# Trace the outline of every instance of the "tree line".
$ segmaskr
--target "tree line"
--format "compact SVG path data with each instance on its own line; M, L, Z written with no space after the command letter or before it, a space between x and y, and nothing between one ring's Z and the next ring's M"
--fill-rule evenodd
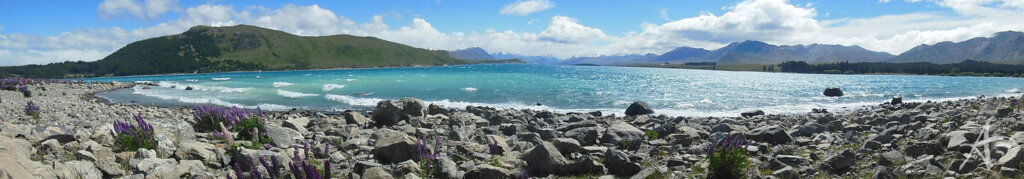
M1024 77L1024 65L1019 65L997 64L987 62L971 60L966 60L958 63L946 64L936 64L924 62L906 63L864 62L853 63L845 62L833 63L811 64L801 61L790 61L784 62L778 65L780 72L803 73L830 74L906 74L929 75L956 76L986 76L1009 77Z

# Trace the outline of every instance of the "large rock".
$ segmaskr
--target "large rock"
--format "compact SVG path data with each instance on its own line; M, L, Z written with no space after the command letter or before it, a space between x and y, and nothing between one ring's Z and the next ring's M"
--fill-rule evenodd
M906 158L903 154L898 151L888 151L890 152L885 152L880 155L880 158L878 163L879 165L892 167L901 165L907 162Z
M104 175L95 166L92 162L84 161L71 161L65 163L60 167L61 169L59 175L63 178L100 178Z
M751 111L743 112L741 114L742 117L747 118L755 116L763 115L765 114L764 111L760 110L755 110Z
M374 167L372 168L366 169L364 173L362 175L363 178L372 179L391 179L395 178L381 167Z
M1021 148L1023 147L1019 145L1014 147L1009 150L1002 157L1001 156L997 162L1000 166L1018 169L1023 169L1019 165L1023 160L1024 162L1024 149Z
M755 141L761 142L765 142L778 145L779 144L784 144L788 143L792 141L792 137L781 127L777 125L770 125L772 126L767 126L759 128L754 129L747 133L748 138Z
M641 171L641 166L638 164L630 161L630 157L624 152L614 149L610 149L606 151L604 165L611 166L608 170L609 173L614 175L621 176L631 176L636 174Z
M639 101L633 103L625 110L625 115L630 116L653 114L654 112L646 103Z
M369 120L364 116L360 113L355 111L344 112L344 120L345 118L347 124L355 124L359 126L364 126Z
M642 141L646 139L644 132L634 126L622 121L616 121L611 125L610 125L601 138L601 143L610 143L617 144L624 141L631 141L633 142L638 141Z
M74 135L75 133L75 129L76 128L62 125L48 125L44 126L38 126L32 129L27 137L27 138L33 142L38 142L45 141L50 139L54 139L62 144L70 142L76 140Z
M149 158L147 158L140 161L135 167L136 173L140 173L150 175L174 176L174 174L170 174L177 171L177 162L173 159Z
M678 133L668 135L669 144L676 145L680 145L689 146L695 141L706 138L708 136L707 132L701 130L697 130L691 127L685 126L681 126L677 128Z
M841 152L826 159L824 164L830 172L834 174L842 173L850 170L856 163L855 154L848 149Z
M932 141L926 141L922 142L921 141L915 142L906 147L906 155L913 157L917 157L923 155L938 155L942 152L942 148L937 144Z
M577 140L570 138L555 138L549 141L564 155L568 155L579 151L583 148L582 147Z
M304 140L304 139L300 133L292 129L287 128L279 126L272 125L268 125L264 128L266 129L266 133L276 147L284 147L282 148L290 147L298 143L296 142Z
M463 178L471 179L475 178L479 178L483 179L488 178L498 179L505 178L516 178L517 176L512 172L506 169L485 164L477 166L470 170L466 172Z
M842 96L844 95L842 89L840 88L826 88L824 92L823 91L823 95L830 97L835 97Z
M565 137L574 139L578 141L582 146L587 146L596 144L599 138L600 132L603 128L599 127L586 127L580 128L570 130L565 133Z
M561 154L555 146L549 142L543 142L527 152L524 158L527 164L527 171L533 176L545 176L559 172L559 168L570 162L564 157Z
M301 133L303 133L307 131L306 127L308 127L310 123L310 119L307 117L300 117L298 118L294 118L286 120L282 123L282 126L285 127L293 129Z
M416 139L400 132L390 132L385 136L381 136L374 145L374 151L373 149L374 158L385 163L397 163L412 159L414 160L418 160L418 153Z
M386 100L378 102L376 107L373 112L373 119L378 126L390 126L396 124L400 121L407 121L412 117L422 117L427 115L427 105L422 100L415 98L407 98L409 97L396 100Z
M4 135L0 135L0 158L3 158L7 162L0 162L0 171L5 171L5 175L11 178L56 178L54 172L50 166L34 161L29 158L33 153L32 145L29 141L22 139L14 138Z
M202 142L190 141L186 141L181 143L175 155L177 158L184 159L198 160L203 162L210 166L217 168L222 167L217 157L216 153L216 149L214 145Z
M891 99L890 104L894 105L898 105L903 103L902 100L902 96L895 96Z

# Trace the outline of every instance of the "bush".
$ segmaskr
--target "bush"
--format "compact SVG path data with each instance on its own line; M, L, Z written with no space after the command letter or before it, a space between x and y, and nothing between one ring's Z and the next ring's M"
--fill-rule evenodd
M655 140L660 138L660 134L657 131L653 130L644 130L645 134L645 136L647 136L649 140Z
M749 143L740 135L734 135L730 134L714 143L708 150L708 158L709 162L708 169L708 178L725 178L730 179L745 178L745 171L748 164L747 152L745 148Z
M154 149L158 144L154 137L154 130L152 126L145 122L141 115L137 114L133 116L138 126L118 120L114 121L114 129L111 134L116 137L116 145L123 151L133 151L141 148L150 149Z
M30 101L26 103L25 109L26 115L30 116L34 119L39 119L40 117L40 108L37 106L31 101Z
M420 158L419 162L421 170L419 176L426 178L446 178L441 174L440 159L444 153L442 153L441 142L441 136L433 136L434 140L433 149L430 148L429 144L430 144L429 140L430 138L426 136L423 136L417 140L417 147L419 154ZM497 146L492 144L491 150L492 154L496 154L498 152L494 146ZM450 145L450 141L447 141L448 146L448 153L445 155L450 155L451 150Z

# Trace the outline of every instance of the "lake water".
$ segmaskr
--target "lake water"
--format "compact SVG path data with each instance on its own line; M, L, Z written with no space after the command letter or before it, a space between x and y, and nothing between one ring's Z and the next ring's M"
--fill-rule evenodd
M260 107L267 110L289 110L293 108L328 111L352 109L365 110L372 108L379 100L413 97L448 107L462 108L468 105L521 109L525 108L566 112L573 111L581 112L598 111L620 114L634 101L645 101L659 114L674 116L738 116L739 112L760 109L770 114L810 112L813 108L825 108L834 111L865 105L876 105L887 101L895 95L902 95L906 101L948 100L978 96L1003 96L1018 95L1013 89L1024 88L1023 78L913 76L895 75L834 75L745 72L620 67L564 66L521 64L485 64L479 65L403 68L357 69L264 72L248 72L103 78L87 79L91 81L151 81L160 84L145 90L142 86L98 94L114 102L162 105L187 105L210 104L228 106ZM842 97L824 97L821 92L828 87L841 87L846 95Z

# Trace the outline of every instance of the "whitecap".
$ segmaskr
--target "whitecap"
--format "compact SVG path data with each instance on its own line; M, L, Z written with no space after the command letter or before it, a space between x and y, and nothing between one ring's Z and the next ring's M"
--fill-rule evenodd
M283 82L273 82L272 84L274 88L278 88L283 87L295 85L293 83Z
M278 95L281 96L289 98L300 98L305 97L320 96L317 94L312 94L304 93L289 91L278 89L277 92Z
M246 92L252 88L235 88L216 86L205 86L197 84L184 84L168 81L161 81L156 84L161 87L172 88L181 90L185 90L190 87L194 90L203 91L215 91L223 93L242 93Z
M350 82L352 81L355 81L357 79L347 79L345 80Z
M465 88L462 88L462 90L469 92L474 92L478 90L477 88L469 87Z
M230 77L226 77L224 78L211 78L212 80L219 81L224 81L232 79Z
M1007 90L1004 92L1011 93L1021 93L1021 92L1018 88L1014 88L1012 89Z
M346 87L344 86L346 85L332 84L324 84L322 88L323 91L326 92L330 91L334 89L338 89Z
M377 98L360 98L349 96L344 95L326 94L325 97L326 99L336 101L347 104L353 106L372 106L376 105L376 103L384 100Z

